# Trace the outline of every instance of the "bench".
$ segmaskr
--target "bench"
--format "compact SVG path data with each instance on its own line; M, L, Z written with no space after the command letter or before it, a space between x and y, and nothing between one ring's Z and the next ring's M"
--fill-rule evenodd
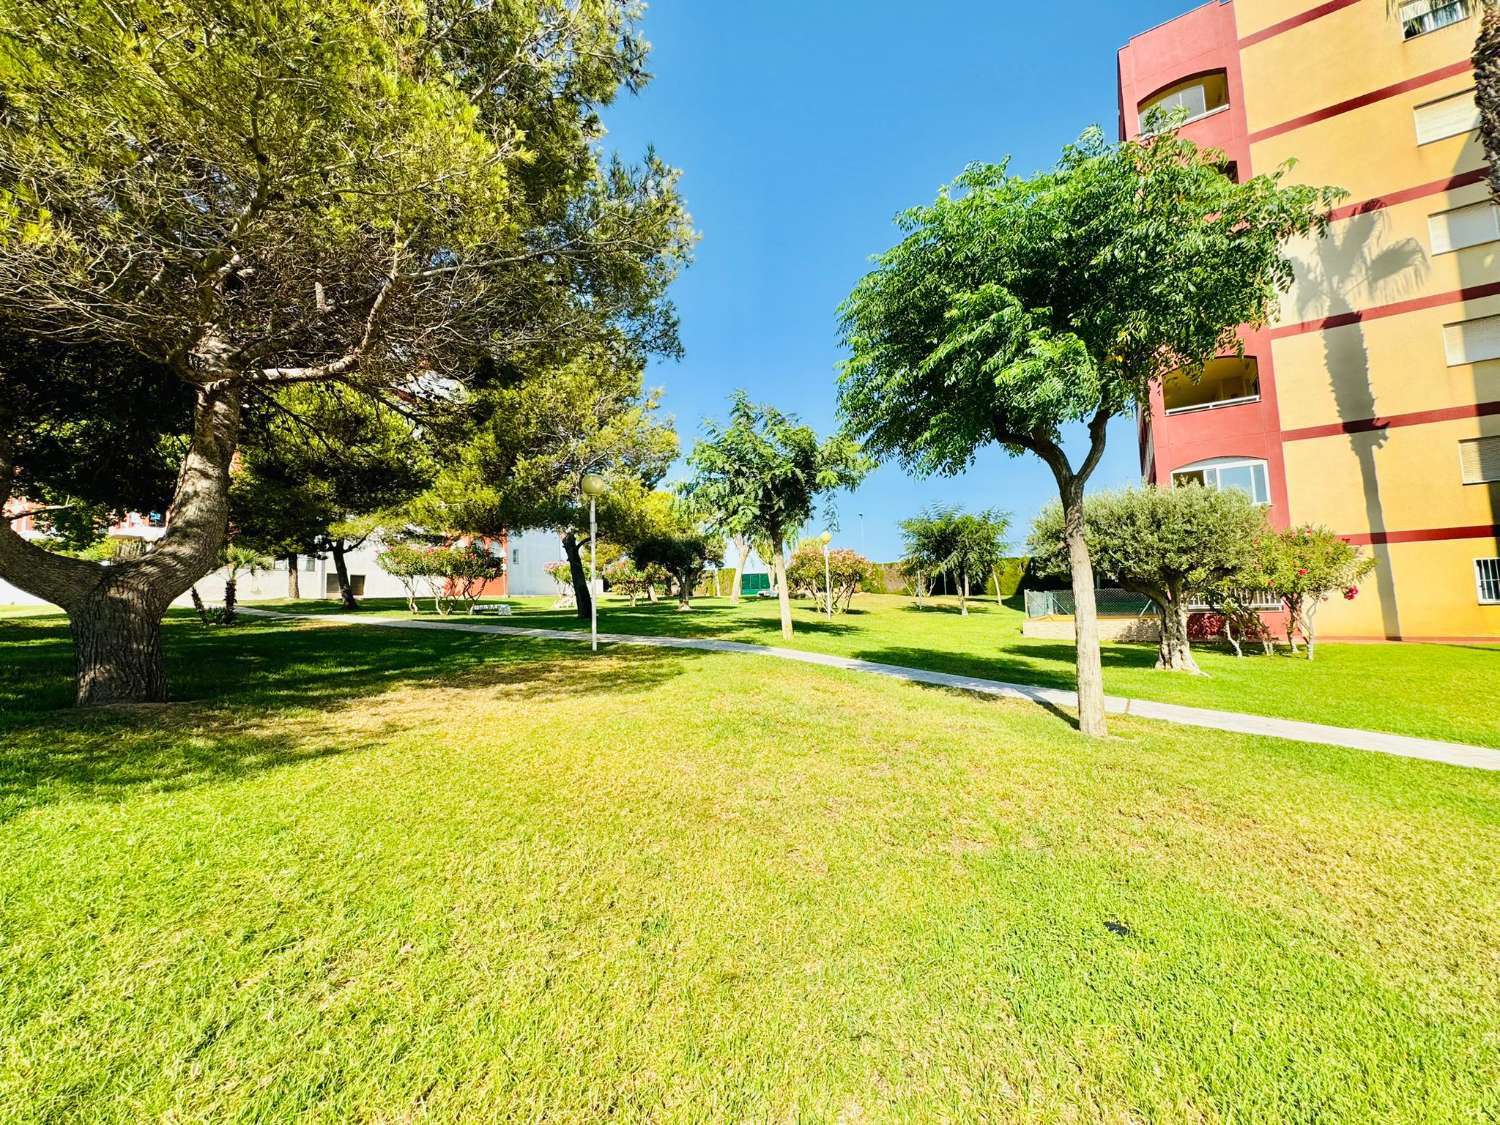
M513 609L509 604L489 603L476 603L469 611L471 615L492 615L506 617L513 615Z

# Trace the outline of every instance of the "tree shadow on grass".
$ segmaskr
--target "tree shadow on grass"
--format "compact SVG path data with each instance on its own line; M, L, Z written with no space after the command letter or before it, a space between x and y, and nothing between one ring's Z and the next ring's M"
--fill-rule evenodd
M0 625L0 824L29 809L74 799L116 801L140 792L176 790L367 749L404 730L441 726L456 696L492 709L498 721L526 706L590 695L642 693L681 674L705 652L659 649L593 655L573 644L488 635L293 624L255 619L231 630L205 630L192 621L168 620L164 638L175 703L82 711L72 708L72 651L64 619L44 618Z

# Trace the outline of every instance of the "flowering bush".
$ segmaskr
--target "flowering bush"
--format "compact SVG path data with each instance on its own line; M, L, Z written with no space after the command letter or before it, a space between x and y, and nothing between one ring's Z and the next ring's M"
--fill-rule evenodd
M1265 585L1278 593L1288 612L1287 634L1289 643L1296 652L1298 634L1306 642L1308 660L1314 659L1316 644L1315 620L1318 606L1340 590L1346 600L1354 600L1359 594L1359 583L1375 566L1374 560L1360 554L1359 550L1327 528L1308 525L1266 534L1261 552L1260 569Z
M849 549L833 549L828 552L828 579L832 584L834 611L842 614L849 610L854 594L877 575L877 566L868 559ZM787 577L791 588L797 595L822 600L825 596L825 570L822 544L816 541L807 541L798 546L787 565Z

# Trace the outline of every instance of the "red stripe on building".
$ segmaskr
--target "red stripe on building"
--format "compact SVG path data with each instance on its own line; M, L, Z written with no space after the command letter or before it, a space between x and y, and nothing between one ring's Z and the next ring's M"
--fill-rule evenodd
M1360 2L1360 0L1326 0L1328 1L1297 15L1289 17L1240 39L1237 44L1242 50Z
M1349 421L1283 431L1281 437L1284 442L1288 442L1354 434L1442 422L1500 415L1500 400L1390 416Z
M1429 196L1468 186L1485 182L1489 173L1488 165L1448 178L1374 198L1361 203L1344 206L1330 212L1330 220L1337 221L1379 210Z
M1339 536L1351 544L1360 546L1447 541L1471 539L1487 539L1500 538L1500 525L1475 525L1474 526L1423 530L1380 532L1343 535Z
M1500 281L1454 291L1447 292L1333 316L1272 329L1270 335L1272 339L1280 339L1310 332L1327 330L1440 306L1500 295Z
M1305 127L1413 90L1471 71L1474 67L1471 59L1465 59L1460 61L1402 82L1393 84L1250 134L1248 139L1251 144Z

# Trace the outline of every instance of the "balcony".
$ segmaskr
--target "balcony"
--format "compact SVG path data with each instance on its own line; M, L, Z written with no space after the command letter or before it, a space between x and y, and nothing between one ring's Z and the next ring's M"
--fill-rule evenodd
M1168 416L1221 409L1260 401L1260 385L1257 361L1254 357L1217 359L1206 365L1200 377L1195 380L1182 373L1168 374L1163 383L1163 398L1165 411Z
M1227 73L1223 70L1191 78L1160 91L1143 101L1138 108L1138 121L1140 132L1143 136L1159 131L1170 123L1172 127L1184 126L1229 109L1229 99ZM1178 122L1177 117L1184 115L1185 119Z

